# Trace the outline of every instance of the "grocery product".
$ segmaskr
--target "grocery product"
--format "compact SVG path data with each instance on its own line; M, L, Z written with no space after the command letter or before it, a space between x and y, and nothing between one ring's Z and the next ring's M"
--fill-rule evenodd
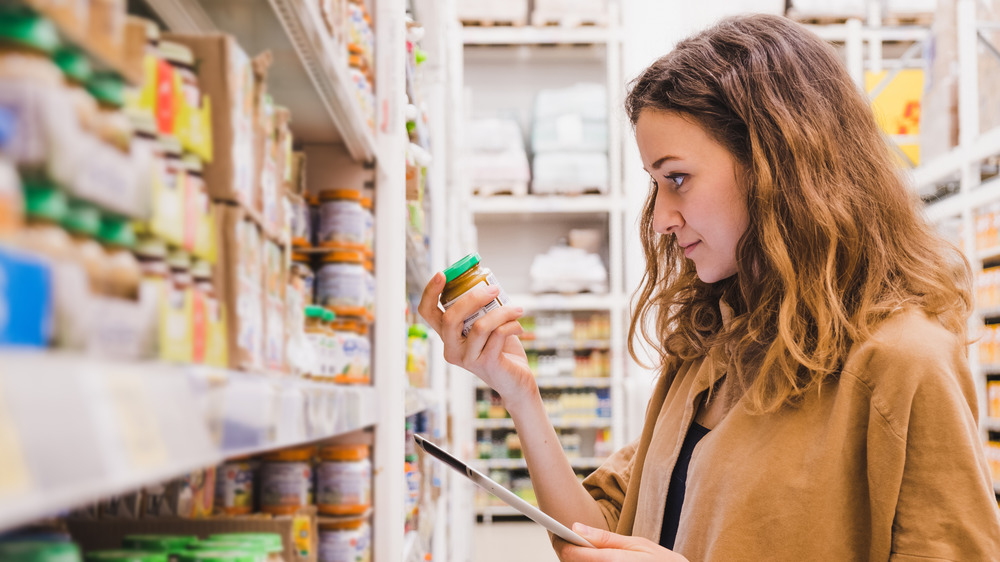
M198 552L226 552L239 553L250 557L255 562L268 562L268 552L261 544L250 541L224 540L213 540L200 540L188 545L185 551Z
M312 268L312 262L309 255L301 253L292 253L291 273L300 283L299 289L305 305L310 305L314 304L315 296L315 273Z
M579 194L592 192L607 193L609 188L609 167L607 152L573 152L559 151L535 154L532 164L532 177L531 192L535 194Z
M427 381L428 335L427 327L422 324L413 324L408 328L407 349L407 357L406 368L409 381L411 386L418 387L423 387L427 386Z
M290 216L292 243L296 248L307 248L311 246L313 242L311 211L310 207L305 198L296 194L288 194L288 198L291 203L292 211Z
M97 238L103 245L107 254L105 291L108 296L131 300L137 300L142 276L141 268L132 251L135 245L135 235L131 224L126 218L113 215L103 215Z
M331 335L328 322L326 318L327 314L333 314L319 306L311 305L305 308L305 329L307 340L310 344L309 349L311 358L305 375L314 378L321 378L326 376L327 349Z
M495 286L499 287L499 293L495 299L485 306L481 308L464 320L462 336L466 336L474 323L491 310L509 304L509 298L498 282L490 269L481 265L481 257L477 252L466 256L445 270L446 284L441 295L441 303L445 309L450 308L462 295L478 286Z
M34 255L5 247L0 244L0 276L7 281L0 285L0 302L4 307L4 313L0 318L0 344L39 347L47 346L52 338L53 320L53 275L50 265Z
M370 259L366 259L364 263L365 277L365 305L366 315L369 322L373 322L375 313L376 289L376 281L374 273L374 262Z
M363 518L332 521L322 521L318 524L319 540L319 547L318 558L319 562L362 562L370 560L371 554L371 534L370 527Z
M99 550L85 553L84 558L84 562L168 562L168 558L166 553L134 550Z
M122 543L124 548L142 551L162 553L166 554L168 558L168 562L177 562L178 555L186 551L187 546L197 541L197 537L192 535L140 534L142 535L128 535L124 538Z
M220 550L214 551L189 551L178 555L178 562L258 562L256 556L248 552L236 551L224 551Z
M374 251L374 240L375 228L373 208L373 203L371 197L362 197L361 204L363 210L364 228L363 244L366 258L372 258Z
M0 560L7 562L81 562L81 556L79 547L71 542L63 541L54 541L34 539L16 540L0 541Z
M169 254L166 262L170 270L170 279L165 288L164 298L161 302L160 356L164 360L183 363L192 362L194 351L193 317L194 281L191 272L191 263L190 256L182 250L175 250Z
M366 216L361 204L362 196L361 191L349 189L335 189L324 191L320 193L319 221L316 236L316 243L321 246L344 248L364 251L366 234Z
M337 250L323 256L323 263L316 273L316 297L317 303L332 310L339 316L357 316L362 317L367 314L368 296L368 288L362 252Z
M312 461L315 448L306 447L279 451L265 455L261 458L260 471L260 510L265 513L278 514L291 514L303 507L312 503Z
M217 470L215 505L215 512L226 515L244 515L252 512L254 505L254 494L256 475L256 467L254 462L246 458L230 460L220 465Z
M228 533L214 534L209 537L209 540L222 541L248 542L260 545L268 554L268 562L285 562L282 555L283 549L283 541L281 535L274 533L259 533L247 532L245 533Z
M369 458L369 448L365 445L329 445L319 449L319 460L316 471L316 504L320 513L331 515L340 515L363 514L371 505L371 475L372 468Z

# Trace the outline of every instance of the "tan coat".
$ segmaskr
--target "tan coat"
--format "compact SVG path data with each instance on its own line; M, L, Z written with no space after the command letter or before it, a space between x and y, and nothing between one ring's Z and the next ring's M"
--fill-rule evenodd
M696 446L690 464L683 510L674 549L692 561L778 560L969 561L1000 560L1000 517L977 426L977 398L963 343L921 312L907 310L885 321L871 340L853 347L841 375L808 397L801 406L769 415L749 415L739 404ZM725 354L715 349L707 358L684 364L674 375L661 378L650 401L641 438L614 455L584 483L598 502L612 531L659 540L671 472L702 393L726 371Z

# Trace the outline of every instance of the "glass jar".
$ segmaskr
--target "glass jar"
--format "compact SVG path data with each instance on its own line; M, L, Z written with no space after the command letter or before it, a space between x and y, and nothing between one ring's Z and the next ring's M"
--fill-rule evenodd
M312 461L314 453L314 447L301 447L303 448L287 449L262 456L260 468L260 512L276 515L289 515L312 503Z
M328 311L319 306L311 305L305 307L305 332L307 340L311 345L313 357L312 365L306 370L306 377L320 379L325 375L328 341L330 332L326 318Z
M495 277L490 269L481 265L481 258L477 252L466 256L445 270L446 284L441 295L441 303L446 310L452 306L457 300L467 292L479 286L497 286L500 290L496 298L485 306L480 308L464 320L462 335L467 336L473 324L492 310L509 303L509 298Z
M374 242L375 228L373 208L373 200L369 197L362 197L361 204L363 210L364 226L364 235L363 244L366 257L371 258L374 254Z
M334 251L324 256L322 265L317 273L316 288L317 304L332 310L339 316L364 316L366 312L366 274L363 264L363 257L360 251Z
M105 275L105 267L108 257L103 248L95 239L99 232L101 223L100 211L95 207L83 202L71 202L62 222L63 226L70 236L74 245L74 250L87 273L91 293L98 295L107 294Z
M48 541L31 539L0 542L0 560L7 562L81 562L81 556L79 547L73 543L62 541Z
M365 275L365 302L366 316L369 323L374 322L376 294L376 281L374 273L374 260L366 259L364 263Z
M292 238L292 245L297 248L307 248L312 246L312 226L310 206L305 198L295 195L289 195L289 201L291 202L292 210L290 218L290 227Z
M106 269L106 294L113 297L132 300L137 300L143 271L131 250L135 245L135 234L131 223L127 218L111 215L102 216L98 239L103 245L107 254Z
M139 535L126 535L122 542L124 548L134 550L161 553L166 554L169 562L177 562L179 554L186 552L188 545L194 543L198 540L196 536L192 535L171 535L149 534L143 534Z
M320 246L346 248L360 251L364 249L365 227L364 213L361 204L362 196L360 190L346 189L335 189L321 192L320 196L319 221L316 243Z
M320 448L316 476L317 485L316 502L319 513L327 515L361 515L371 507L371 487L372 467L369 458L369 447L365 445L331 445Z
M293 252L292 256L291 273L302 281L302 292L305 305L315 305L315 285L316 275L312 266L312 261L309 255L304 253Z
M218 467L216 479L215 511L220 514L232 516L249 514L253 511L256 470L255 462L248 458L229 459Z
M371 538L370 527L363 518L335 521L323 521L318 524L319 543L318 562L348 562L367 561L371 559Z
M84 558L84 562L168 562L168 557L166 553L134 550L98 550L85 553Z

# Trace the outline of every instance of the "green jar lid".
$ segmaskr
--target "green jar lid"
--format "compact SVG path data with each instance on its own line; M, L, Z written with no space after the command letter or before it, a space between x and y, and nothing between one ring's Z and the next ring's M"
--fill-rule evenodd
M197 542L197 537L193 535L168 535L144 534L142 535L129 535L124 538L123 544L126 548L156 552L168 552L181 551L190 544Z
M167 554L163 552L153 552L137 550L107 550L103 551L92 551L84 554L84 562L168 562Z
M262 543L258 542L242 540L211 540L198 541L187 546L187 551L198 552L229 552L246 554L252 556L256 562L263 562L267 560L269 552Z
M61 48L52 56L55 63L70 80L79 84L86 84L92 76L93 70L89 58L77 50L69 48Z
M87 89L95 98L100 103L117 108L123 107L125 103L125 85L122 79L115 74L107 73L94 73L86 84Z
M464 257L448 268L444 272L446 276L446 282L450 282L473 267L477 266L481 260L479 253L472 253Z
M61 223L68 210L67 196L61 191L54 188L31 188L24 191L25 198L26 214L32 218L48 220L54 222Z
M96 237L100 229L101 223L101 215L99 210L94 206L88 203L80 201L74 201L69 203L68 209L63 218L62 223L63 227L69 232L92 237Z
M425 339L428 337L428 332L426 327L422 324L414 324L409 327L408 332L408 337L417 337Z
M56 28L49 20L23 7L15 5L5 5L0 8L0 40L30 48L46 54L51 54L59 47L60 42Z
M214 534L209 537L209 540L240 541L252 541L262 543L264 547L268 549L268 552L282 552L284 548L281 535L276 533L224 533L220 534Z
M314 305L310 305L305 307L305 314L307 318L317 318L324 319L326 311L323 307Z
M134 229L132 224L128 219L113 215L104 215L101 221L101 225L97 236L98 240L110 245L118 246L130 249L135 246L136 240Z
M225 551L194 551L190 550L176 555L178 562L258 562L257 558L254 554L247 552Z
M336 319L336 314L332 311L325 309L324 308L323 316L322 320L329 322L331 322Z
M74 544L70 542L43 541L33 540L15 540L13 541L0 543L0 560L7 562L81 562L80 549Z

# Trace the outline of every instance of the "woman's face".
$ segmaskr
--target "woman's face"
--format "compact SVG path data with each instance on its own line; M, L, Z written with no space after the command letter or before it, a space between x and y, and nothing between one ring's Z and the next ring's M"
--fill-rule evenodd
M717 142L696 122L677 113L646 108L640 114L636 124L636 138L644 169L650 174L656 194L652 228L661 235L672 235L686 257L694 262L698 277L705 283L713 283L727 278L737 273L736 248L749 223L745 189L736 180L736 162L727 149Z

